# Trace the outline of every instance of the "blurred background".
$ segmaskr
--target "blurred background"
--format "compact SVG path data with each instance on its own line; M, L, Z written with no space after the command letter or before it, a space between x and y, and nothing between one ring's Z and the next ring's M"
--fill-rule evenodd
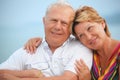
M56 1L57 0L0 0L0 63L4 61L16 50L23 46L28 40L29 39L35 37L44 37L44 29L42 21L42 17L44 16L46 9L50 4ZM68 2L76 9L82 6L86 5L94 7L98 12L101 16L105 18L108 24L110 32L111 32L113 38L120 40L120 7L118 7L120 4L120 0L83 0L65 0Z

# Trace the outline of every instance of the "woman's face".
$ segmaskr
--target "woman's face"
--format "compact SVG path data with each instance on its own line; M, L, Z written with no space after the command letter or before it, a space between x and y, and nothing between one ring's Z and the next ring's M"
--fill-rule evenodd
M105 25L104 21L103 23L89 22L84 22L77 24L75 27L75 31L76 35L80 42L81 42L86 46L91 49L97 50L98 49L102 47L106 36L106 34L104 30L105 26Z

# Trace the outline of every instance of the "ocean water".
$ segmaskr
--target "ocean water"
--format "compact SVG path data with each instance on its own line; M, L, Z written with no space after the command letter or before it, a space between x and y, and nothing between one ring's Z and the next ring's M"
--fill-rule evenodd
M39 25L32 26L24 25L26 26L18 27L13 27L12 26L10 27L11 26L7 27L3 26L5 27L0 27L0 63L4 61L16 50L24 46L24 45L27 41L29 39L35 37L43 37L44 35L44 31L43 27L42 27Z
M111 37L117 40L120 40L120 24L116 24L112 25L109 25L109 29L111 34Z

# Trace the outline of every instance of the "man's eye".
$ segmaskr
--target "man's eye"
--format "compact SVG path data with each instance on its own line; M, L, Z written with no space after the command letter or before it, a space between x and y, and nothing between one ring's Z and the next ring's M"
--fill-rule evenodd
M67 26L69 25L65 22L62 22L62 25Z
M57 22L57 20L50 20L53 22Z
M79 37L80 38L84 35L81 34L77 36Z

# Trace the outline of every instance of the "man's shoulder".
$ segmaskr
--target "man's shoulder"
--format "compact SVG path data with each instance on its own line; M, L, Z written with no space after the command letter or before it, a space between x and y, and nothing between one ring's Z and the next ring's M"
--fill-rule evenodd
M83 52L81 53L86 52L91 52L91 50L85 46L78 40L75 38L71 38L69 41L68 47L70 47L67 49L71 50L75 52Z
M18 53L26 53L27 51L22 47L18 49L14 52L14 54L16 53L20 54Z
M13 53L11 56L17 57L24 56L28 54L26 50L25 51L24 47L22 47L18 49L14 52Z
M80 47L84 47L84 46L80 41L73 37L70 37L69 40L69 46L72 47L76 46Z

